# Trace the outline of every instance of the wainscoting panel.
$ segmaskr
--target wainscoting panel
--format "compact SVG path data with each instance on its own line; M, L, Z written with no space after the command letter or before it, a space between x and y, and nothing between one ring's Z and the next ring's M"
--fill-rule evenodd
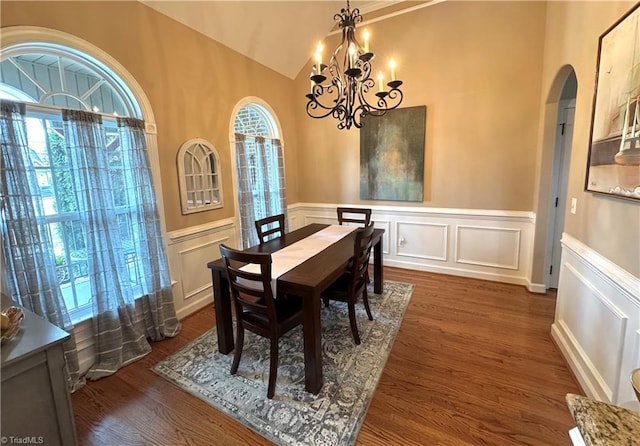
M459 225L456 228L456 262L461 263L514 270L518 270L520 243L520 230L496 227L469 226Z
M400 257L409 257L423 259L443 261L447 261L448 233L448 224L422 223L417 223L398 221L396 224L396 232L404 235L398 239L398 250L397 255Z
M175 306L178 317L182 318L196 311L213 302L213 295L210 271L207 267L207 263L220 258L219 245L224 244L234 247L238 247L236 226L233 220L223 220L212 224L199 226L179 231L175 231L168 234L168 252L170 268L172 274Z
M635 400L629 377L631 370L640 366L640 341L637 336L640 331L640 279L621 269L571 236L564 234L562 241L563 249L555 319L551 332L554 339L586 394L592 398L620 405L625 405Z

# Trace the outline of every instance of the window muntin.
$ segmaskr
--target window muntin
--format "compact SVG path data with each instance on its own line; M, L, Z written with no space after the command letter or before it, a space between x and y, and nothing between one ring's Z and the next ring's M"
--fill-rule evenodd
M182 145L178 153L178 172L181 197L182 213L186 214L221 208L223 204L222 197L222 184L220 176L220 165L218 153L208 141L197 138L189 140Z

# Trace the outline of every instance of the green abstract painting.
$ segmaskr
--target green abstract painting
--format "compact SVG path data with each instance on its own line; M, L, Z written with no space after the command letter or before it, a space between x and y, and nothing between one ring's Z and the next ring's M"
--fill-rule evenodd
M423 202L426 111L426 106L417 106L388 111L384 116L366 116L363 120L364 125L360 130L360 198L368 200L411 201Z

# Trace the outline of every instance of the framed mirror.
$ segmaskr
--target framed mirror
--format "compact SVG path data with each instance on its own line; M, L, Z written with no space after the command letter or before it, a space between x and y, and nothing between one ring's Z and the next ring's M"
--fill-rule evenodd
M178 175L181 198L182 215L219 208L223 206L219 156L212 144L202 138L195 138L187 141L180 147L177 158Z

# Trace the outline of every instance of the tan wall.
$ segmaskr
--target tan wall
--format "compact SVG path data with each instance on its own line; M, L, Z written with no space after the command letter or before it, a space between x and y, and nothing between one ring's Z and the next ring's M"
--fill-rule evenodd
M546 6L545 2L455 2L442 3L370 25L372 49L376 54L374 73L385 68L389 57L394 56L399 64L398 75L404 82L404 107L427 104L424 206L531 211L533 205L535 168ZM300 147L300 200L304 202L368 203L385 204L381 202L367 202L359 200L359 130L338 131L334 119L315 120L306 117L299 121ZM309 88L309 63L296 79L299 92L296 101L297 110L304 114L305 94ZM326 42L327 53L335 47L338 35Z
M559 93L555 81L562 69L563 74L569 64L575 71L578 83L568 196L577 198L577 211L575 215L565 211L565 231L618 265L640 278L640 202L613 198L584 191L596 66L599 36L633 6L634 2L589 2L549 2L542 88L542 120L549 122L541 135L539 147L541 166L538 176L541 190L537 205L538 227L535 251L540 252L544 238L542 222L545 215L545 185L550 177L547 160L552 156L553 131L548 128L556 123L554 119L547 119L546 115L554 113L554 107L546 103L557 100ZM534 280L540 273L540 263L534 271Z
M19 25L40 26L69 33L96 45L120 62L134 77L147 95L155 115L167 230L175 230L234 216L234 207L229 140L229 127L233 108L243 97L254 96L262 98L273 108L282 126L286 166L295 166L297 139L295 116L298 112L292 105L293 97L290 93L293 81L176 22L138 2L15 2L1 1L1 27ZM225 205L222 209L182 216L177 178L176 155L181 144L193 137L205 138L215 146L221 157ZM287 169L287 199L290 204L298 201L297 171L296 167Z

